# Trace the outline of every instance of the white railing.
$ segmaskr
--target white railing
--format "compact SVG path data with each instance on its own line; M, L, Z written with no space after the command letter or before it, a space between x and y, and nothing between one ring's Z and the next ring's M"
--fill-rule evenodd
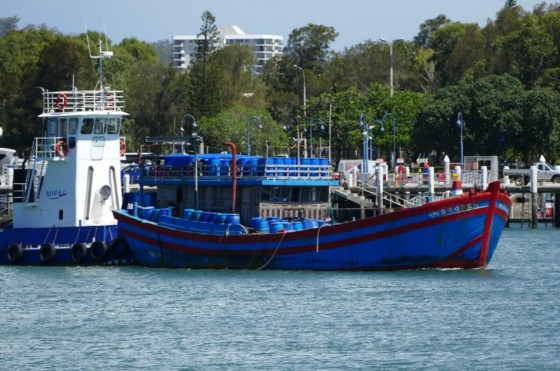
M49 92L47 91L43 93L43 113L60 112L74 112L97 111L121 111L124 107L123 91L113 90L106 90L102 91L96 90L90 90L86 91L65 91Z

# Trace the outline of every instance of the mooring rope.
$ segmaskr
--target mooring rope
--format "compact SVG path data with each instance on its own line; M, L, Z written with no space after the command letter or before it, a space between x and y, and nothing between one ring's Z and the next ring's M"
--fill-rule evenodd
M261 270L265 268L272 261L276 254L283 240L287 233L287 231L284 231L280 240L279 240L277 245L273 253L269 259L260 267L255 270Z

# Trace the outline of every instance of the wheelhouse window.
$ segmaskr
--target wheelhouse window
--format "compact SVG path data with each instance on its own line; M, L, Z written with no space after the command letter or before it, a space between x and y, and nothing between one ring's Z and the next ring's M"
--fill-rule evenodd
M84 119L83 119L81 128L80 133L83 134L91 134L92 132L95 120L92 118L86 118Z
M81 128L81 134L92 134L92 133L97 135L102 134L120 134L121 120L120 118L99 118L95 119L91 118L87 118L83 120Z
M77 131L78 123L78 119L76 118L70 118L69 120L68 131L69 135L75 135Z

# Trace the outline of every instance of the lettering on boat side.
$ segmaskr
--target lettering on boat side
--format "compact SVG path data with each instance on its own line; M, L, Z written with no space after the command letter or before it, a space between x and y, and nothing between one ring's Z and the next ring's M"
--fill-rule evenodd
M47 189L46 194L49 199L58 199L68 195L68 192L65 190L48 190Z
M468 204L459 205L452 207L445 208L429 213L429 218L434 218L448 215L455 214L461 212L475 209L479 207L479 203L466 203Z

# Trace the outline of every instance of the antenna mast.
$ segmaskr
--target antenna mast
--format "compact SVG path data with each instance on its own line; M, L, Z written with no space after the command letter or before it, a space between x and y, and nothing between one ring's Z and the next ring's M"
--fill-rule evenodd
M86 35L88 47L90 58L95 59L99 59L99 78L100 90L103 90L103 60L111 58L113 56L113 52L108 50L108 44L106 35L105 34L106 41L105 39L107 51L103 51L102 46L102 42L103 41L99 40L99 55L96 56L92 55L89 41L89 37L87 33L87 25L86 27Z

